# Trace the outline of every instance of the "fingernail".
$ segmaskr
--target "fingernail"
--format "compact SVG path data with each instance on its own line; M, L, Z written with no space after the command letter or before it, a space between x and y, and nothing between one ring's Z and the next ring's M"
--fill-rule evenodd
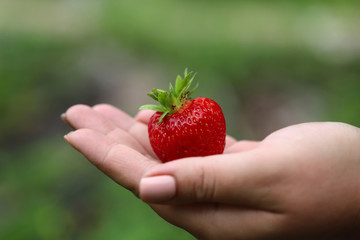
M66 123L67 123L66 114L64 113L63 112L60 116L61 119Z
M72 132L67 133L69 134L64 135L64 139L70 144L70 137L69 136Z
M143 201L147 202L158 203L162 202L167 201L174 197L176 192L176 185L175 178L171 176L165 175L163 176L146 177L142 179L141 178L139 190L140 190L140 196Z

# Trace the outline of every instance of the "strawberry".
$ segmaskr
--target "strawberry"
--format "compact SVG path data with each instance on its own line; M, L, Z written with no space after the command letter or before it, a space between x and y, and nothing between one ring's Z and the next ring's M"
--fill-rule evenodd
M139 108L142 110L148 109L157 111L152 116L148 124L148 130L150 142L153 149L156 154L161 161L165 162L181 158L197 156L205 156L223 153L225 145L226 129L225 119L220 106L214 101L208 98L200 97L191 100L190 95L198 88L198 83L192 91L190 88L195 76L192 72L189 73L185 70L184 78L177 76L175 89L170 82L170 93L160 89L153 89L148 95L160 103L160 106L156 105L145 105Z

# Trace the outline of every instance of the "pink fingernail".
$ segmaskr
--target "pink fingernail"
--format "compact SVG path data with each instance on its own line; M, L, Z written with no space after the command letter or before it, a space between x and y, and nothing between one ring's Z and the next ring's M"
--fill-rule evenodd
M69 136L72 132L73 131L70 132L64 136L64 138L70 145L70 137Z
M176 192L176 185L175 178L171 176L167 175L163 175L165 176L144 177L146 178L141 179L140 184L139 191L140 189L140 196L143 201L147 202L158 203L162 202L167 201L174 197Z

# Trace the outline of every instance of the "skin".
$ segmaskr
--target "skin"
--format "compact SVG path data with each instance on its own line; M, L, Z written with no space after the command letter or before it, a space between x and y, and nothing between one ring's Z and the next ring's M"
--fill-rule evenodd
M274 132L261 141L237 141L228 135L224 154L205 157L186 158L162 164L157 159L149 143L147 131L147 123L153 111L140 111L134 119L114 106L102 104L92 107L81 105L76 105L68 109L61 118L76 130L64 137L73 147L79 151L93 164L120 185L128 189L150 205L157 214L169 222L186 230L199 239L238 239L243 240L280 239L360 239L360 128L342 123L327 122L307 123L291 126ZM139 186L142 179L155 176L172 176L176 182L176 194L170 199L150 199L145 196Z

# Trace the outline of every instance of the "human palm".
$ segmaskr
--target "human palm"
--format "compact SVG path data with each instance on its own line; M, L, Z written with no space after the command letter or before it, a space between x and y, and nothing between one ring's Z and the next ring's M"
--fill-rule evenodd
M237 141L228 136L224 154L205 157L188 158L161 164L150 146L147 130L147 123L153 111L142 111L134 118L109 105L99 105L92 107L77 105L70 108L62 118L77 131L68 134L65 138L71 145L85 155L88 160L119 184L131 191L148 203L161 217L200 238L209 239L358 239L358 229L359 224L357 203L360 199L358 175L360 168L359 129L349 125L338 123L311 123L292 126L275 132L260 142L250 141ZM154 198L147 196L141 186L142 181L157 176L169 176L175 180L175 194L167 195L168 199Z

